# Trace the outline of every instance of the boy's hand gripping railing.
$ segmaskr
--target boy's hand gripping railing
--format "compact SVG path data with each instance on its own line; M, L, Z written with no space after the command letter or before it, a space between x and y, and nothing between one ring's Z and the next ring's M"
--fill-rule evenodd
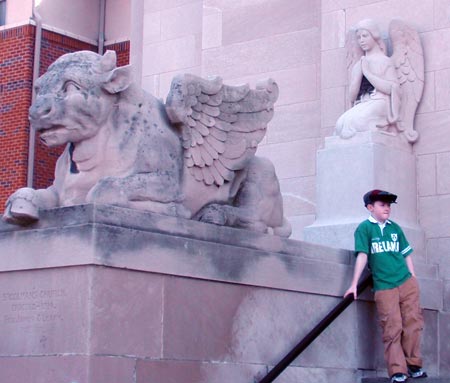
M271 383L320 335L354 300L353 293L343 298L341 302L334 307L307 335L258 383ZM367 274L357 286L357 295L359 296L372 282L372 278L371 274Z

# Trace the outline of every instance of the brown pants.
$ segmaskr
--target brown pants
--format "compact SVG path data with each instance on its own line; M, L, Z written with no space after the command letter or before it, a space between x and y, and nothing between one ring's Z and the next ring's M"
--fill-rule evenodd
M375 291L375 300L379 319L382 330L382 337L384 345L384 354L388 367L389 377L396 373L402 373L407 374L407 365L423 366L420 351L421 333L423 329L423 318L419 300L419 290L418 283L415 277L412 277L398 287L393 289Z

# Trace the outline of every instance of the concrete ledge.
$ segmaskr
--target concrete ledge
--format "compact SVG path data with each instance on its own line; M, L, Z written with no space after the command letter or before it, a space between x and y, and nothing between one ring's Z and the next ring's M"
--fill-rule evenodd
M221 281L231 282L337 296L341 295L351 277L350 260L354 259L349 251L337 249L256 233L122 208L107 206L81 205L72 207L43 211L41 221L27 227L18 227L5 224L0 224L0 253L8 256L0 256L0 270L5 271L93 264Z
M260 234L239 229L224 227L163 215L113 206L87 204L41 211L41 219L36 223L24 227L7 224L0 220L0 233L9 232L26 231L32 229L46 229L68 227L91 223L95 223L166 234L225 244L293 255L299 255L317 260L342 263L346 264L352 261L353 256L348 250L331 248L326 246L286 239L275 236Z

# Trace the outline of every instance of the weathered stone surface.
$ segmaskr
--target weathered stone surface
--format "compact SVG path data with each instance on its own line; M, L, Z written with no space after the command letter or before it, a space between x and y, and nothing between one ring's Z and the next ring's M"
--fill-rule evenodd
M448 276L448 274L444 283L444 309L446 312L450 312L450 282Z
M289 105L277 107L277 113L271 123L271 127L267 134L267 143L270 144L286 143L299 140L317 137L320 127L320 104L317 100L316 101L308 102Z
M157 74L166 71L171 71L199 66L201 62L201 57L199 53L195 48L198 43L196 37L192 35L189 35L178 38L144 45L143 49L143 53L144 58L149 57L145 61L148 65L143 65L143 75L145 76ZM151 60L150 57L158 57L158 60Z
M360 383L389 383L391 379L387 378L377 377L379 378L363 378ZM428 377L426 380L427 383L448 383L450 378L442 377Z
M432 154L426 155L417 156L417 170L418 192L418 196L427 196L436 194L436 190L437 186L436 181L436 155Z
M314 215L315 209L315 193L316 195L315 178L313 175L308 177L302 177L299 179L291 179L281 180L280 183L282 190L283 198L285 205L285 211L288 216L309 215Z
M213 75L219 73L225 78L234 78L263 73L271 72L277 70L284 70L297 67L301 65L310 65L318 62L319 56L318 43L319 45L319 35L316 29L312 29L292 33L272 36L265 39L259 39L237 44L205 50L203 53L202 70L204 75ZM270 55L268 53L268 46L271 46Z
M164 9L161 13L161 40L166 41L188 35L200 35L202 31L203 2L197 0L176 7Z
M144 383L160 381L163 377L163 383L177 383L181 382L204 383L222 383L226 381L241 383L245 383L253 381L254 377L263 374L265 367L256 365L247 365L228 363L202 363L191 361L181 361L171 360L161 361L143 360L137 362L136 371L136 383Z
M382 28L386 27L389 22L393 17L400 18L403 20L407 20L418 28L419 32L428 31L434 29L433 20L433 3L429 2L416 2L412 7L410 0L389 0L385 1L373 0L338 0L338 3L347 3L349 8L346 9L346 15L347 25L355 25L359 20L370 17L380 22Z
M118 208L87 205L62 209L66 214L56 209L55 213L62 216L59 222L54 217L48 222L40 222L34 227L45 228L43 236L41 230L29 230L9 231L2 233L1 253L17 255L13 258L5 257L0 259L0 267L4 270L18 270L28 267L50 267L92 264L121 267L150 272L172 273L176 275L204 279L246 281L251 284L277 287L298 290L332 292L339 296L344 286L343 280L349 271L347 264L349 260L348 252L307 244L298 245L297 241L286 241L269 236L249 237L247 231L240 232L235 229L227 233L221 231L216 226ZM61 228L60 224L69 223L63 219L68 212L78 224ZM315 249L311 259L304 258L302 246ZM60 257L61 249L70 249L74 251L71 257ZM334 259L342 264L316 263L319 259ZM317 273L323 273L328 283L320 283L317 279ZM131 226L141 230L131 232L119 225ZM29 253L37 254L30 261ZM168 231L174 235L167 236L164 231ZM186 251L190 255L186 263ZM18 240L9 241L10 237ZM115 217L118 212L124 213Z
M265 37L295 32L301 30L312 29L318 24L319 14L319 6L316 1L302 0L298 0L294 2L289 0L267 0L261 3L249 4L242 3L240 7L224 9L223 14L223 44L228 45L241 42L264 38Z
M302 214L302 215L290 217L290 221L293 229L293 234L291 238L294 239L303 241L304 239L305 241L304 234L304 229L309 226L313 224L315 219L315 215L313 214Z
M435 71L435 96L436 110L448 110L450 103L450 91L446 85L450 82L450 69L443 69L445 70Z
M322 105L321 110L321 119L322 127L333 127L334 131L335 124L340 115L345 112L345 87L337 87L335 88L330 88L322 90L322 96L321 101Z
M435 15L434 13L435 19L435 26L438 28L446 28L450 27L450 21L448 17L450 9L449 10L449 5L447 0L435 0L434 5Z
M450 194L450 179L447 178L447 175L450 174L450 151L445 153L441 153L437 154L436 159L436 167L437 189L437 194Z
M0 304L0 309L2 313L2 341L0 345L0 355L4 356L19 355L46 355L67 353L76 354L86 354L89 348L89 335L88 306L87 297L91 287L90 274L87 269L76 267L70 270L66 269L30 270L20 272L3 273L0 279L0 289L2 293ZM2 246L2 258L14 256L14 252L10 252ZM36 257L40 255L29 251L26 256ZM28 267L33 269L32 259ZM5 238L0 241L4 244ZM2 267L3 272L8 270ZM60 251L59 256L64 256Z
M317 144L315 139L305 139L292 142L287 142L274 144L262 145L258 148L258 154L272 158L274 164L279 170L277 174L280 180L298 177L311 176L315 174L315 162L311 161L311 158L314 158Z
M321 46L322 50L338 49L344 47L345 43L345 11L342 9L332 12L322 12L321 27L322 32L321 35Z
M415 150L416 154L429 154L450 151L450 136L448 133L448 127L450 123L450 114L447 110L439 112L420 114L416 117L416 126L421 138L415 146Z
M203 7L202 40L202 48L207 49L217 47L222 44L222 13L220 9L209 7Z
M326 383L330 382L349 383L353 383L357 381L357 373L353 370L331 369L326 370L319 368L297 367L289 367L286 371L281 374L276 380L277 383L288 383L309 382Z
M421 212L421 225L426 234L427 238L443 238L450 237L450 228L447 224L450 218L450 195L434 196L419 198L419 208Z
M164 347L164 357L168 359L181 359L210 360L222 363L226 362L250 364L266 363L275 364L280 355L289 351L338 301L316 296L258 289L251 287L234 286L197 281L175 280L166 286L166 299L172 304L165 311L166 331L173 335L167 338ZM353 348L353 339L347 335L352 328L351 321L347 320L349 314L345 313L296 361L293 365L314 366L321 360L320 365L328 367L350 368L357 365ZM343 351L331 358L323 358L325 352L341 347ZM184 319L183 323L178 319L181 315ZM342 347L346 343L349 347Z
M347 81L346 56L346 52L344 48L341 48L324 51L322 51L321 56L321 70L320 74L321 82L321 88L324 89L340 87L347 85Z
M450 336L450 314L447 310L447 312L438 314L440 330L439 331L440 346L439 363L440 373L444 376L450 376L450 344L448 340ZM448 296L448 288L447 290L447 298Z
M162 320L164 313L163 297L164 287L164 277L157 275L152 275L150 279L147 274L142 272L128 272L124 270L112 268L93 268L90 272L91 281L89 302L84 303L90 306L89 318L90 322L90 353L98 355L129 355L150 358L159 358L161 354L163 334Z
M448 69L450 66L450 50L449 46L450 40L450 31L449 27L444 29L439 29L423 34L423 42L425 49L425 64L428 71L436 71Z
M154 13L145 13L143 17L143 44L146 45L159 42L161 41L161 14L159 11Z

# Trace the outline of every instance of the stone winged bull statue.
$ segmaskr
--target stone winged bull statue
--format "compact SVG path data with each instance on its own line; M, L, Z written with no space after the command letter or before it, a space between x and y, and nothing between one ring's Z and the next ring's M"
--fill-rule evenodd
M49 147L67 145L56 164L54 184L46 189L21 188L9 197L3 219L11 223L26 224L39 218L39 210L88 203L109 204L223 225L243 228L288 237L291 231L289 223L283 216L282 197L273 165L269 160L255 156L257 146L264 136L267 124L273 116L273 106L278 96L278 87L271 79L251 90L248 86L228 86L223 84L221 78L204 79L191 75L182 75L174 78L165 104L133 84L130 66L116 67L116 53L109 50L102 56L87 50L64 55L54 62L35 84L36 98L29 111L29 118L32 128L40 132L40 139Z

